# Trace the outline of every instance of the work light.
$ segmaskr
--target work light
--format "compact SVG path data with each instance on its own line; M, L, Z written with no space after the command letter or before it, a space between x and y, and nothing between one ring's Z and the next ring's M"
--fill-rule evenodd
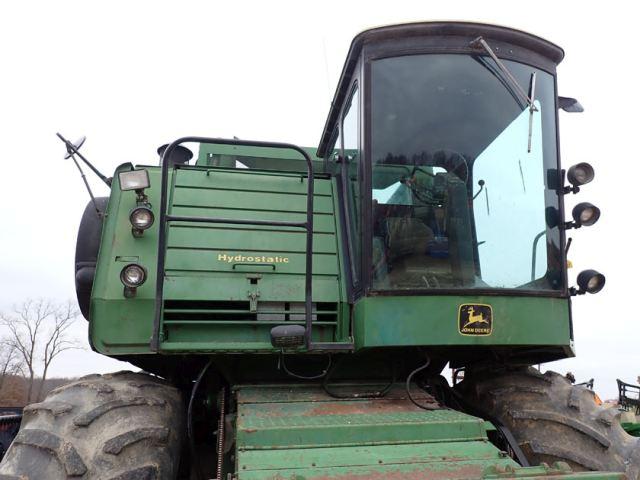
M127 265L121 270L120 279L124 286L124 296L128 298L135 296L137 288L146 282L147 273L145 268L138 264L133 263Z
M119 173L120 187L122 191L128 191L132 190L141 191L150 186L150 183L148 171L144 169L132 170Z
M600 209L590 203L586 202L583 202L578 204L573 208L572 212L572 216L574 220L576 228L583 226L590 226L596 223L600 216Z
M148 229L153 225L154 221L154 215L150 207L146 205L139 205L131 210L129 218L132 226L132 232L135 237L139 237L142 236L144 230Z
M604 287L605 283L605 276L594 270L585 270L580 272L577 278L577 282L580 289L577 293L585 293L585 292L593 294L598 293Z
M574 186L580 186L588 183L592 181L594 177L594 169L590 164L583 162L570 167L567 173L567 178L570 183Z
M306 328L300 325L281 325L272 328L270 333L271 339L272 346L282 349L287 348L296 348L304 345Z

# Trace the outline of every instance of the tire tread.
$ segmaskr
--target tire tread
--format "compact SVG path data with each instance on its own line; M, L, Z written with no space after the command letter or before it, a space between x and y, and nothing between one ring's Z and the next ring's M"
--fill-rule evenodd
M499 370L469 371L465 379L456 388L465 398L468 403L485 412L488 417L495 418L509 428L532 465L565 461L575 470L601 470L625 472L630 479L640 479L640 438L630 436L622 428L619 421L619 413L596 404L594 393L583 386L575 386L565 377L555 372L541 373L532 368L503 368Z
M0 464L0 480L27 480L39 479L56 480L89 479L112 480L175 480L184 435L185 411L180 392L163 379L142 373L118 372L113 374L87 376L51 391L43 401L26 407L20 430Z

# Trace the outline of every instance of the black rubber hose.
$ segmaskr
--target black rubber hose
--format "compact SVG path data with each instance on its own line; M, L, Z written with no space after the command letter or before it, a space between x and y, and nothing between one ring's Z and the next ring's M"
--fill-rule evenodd
M438 405L425 405L418 402L414 398L411 393L411 381L414 376L418 373L428 368L431 362L430 358L427 356L426 363L412 371L407 377L405 385L406 392L409 399L413 404L422 409L427 410L435 410L442 408Z
M305 376L294 373L289 370L286 365L285 360L285 356L282 350L279 357L279 367L281 366L285 373L290 376L297 379L304 380L315 380L325 378L332 364L332 357L330 354L328 357L328 361L327 365L321 373L317 375L309 376Z

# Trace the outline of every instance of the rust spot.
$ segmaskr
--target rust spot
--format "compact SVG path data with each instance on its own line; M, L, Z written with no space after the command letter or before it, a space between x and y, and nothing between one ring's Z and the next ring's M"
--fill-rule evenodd
M305 413L304 416L341 415L348 415L363 414L367 415L381 413L423 412L423 410L407 400L403 399L376 399L378 400L362 401L328 402L319 404Z
M356 473L349 473L342 475L313 475L305 476L306 480L427 480L447 480L453 478L481 478L483 471L483 467L478 465L460 465L453 468L445 468L437 470L432 467L426 467L422 469L410 471L390 471L386 470L380 471L373 470L365 471L363 470Z

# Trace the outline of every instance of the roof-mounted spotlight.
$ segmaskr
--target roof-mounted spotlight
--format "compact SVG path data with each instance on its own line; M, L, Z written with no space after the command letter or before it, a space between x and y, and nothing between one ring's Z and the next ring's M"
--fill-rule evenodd
M580 190L580 186L590 183L594 179L595 173L593 168L589 163L584 162L571 166L567 172L567 179L572 186L565 186L562 193L578 193Z
M604 275L594 270L591 269L580 272L577 278L578 288L572 287L569 292L573 295L581 295L587 293L593 294L597 293L603 289L606 280Z
M129 191L134 190L137 195L136 201L139 203L147 203L148 201L146 194L144 192L145 189L150 187L150 180L148 171L144 169L133 170L120 172L119 175L120 189L123 191Z
M144 169L125 171L119 173L120 187L122 191L126 191L135 190L135 191L142 190L150 186L150 181L148 171Z
M573 222L569 222L565 223L565 229L578 228L585 226L592 226L597 222L600 216L600 209L594 205L588 202L581 202L574 207L572 211Z

